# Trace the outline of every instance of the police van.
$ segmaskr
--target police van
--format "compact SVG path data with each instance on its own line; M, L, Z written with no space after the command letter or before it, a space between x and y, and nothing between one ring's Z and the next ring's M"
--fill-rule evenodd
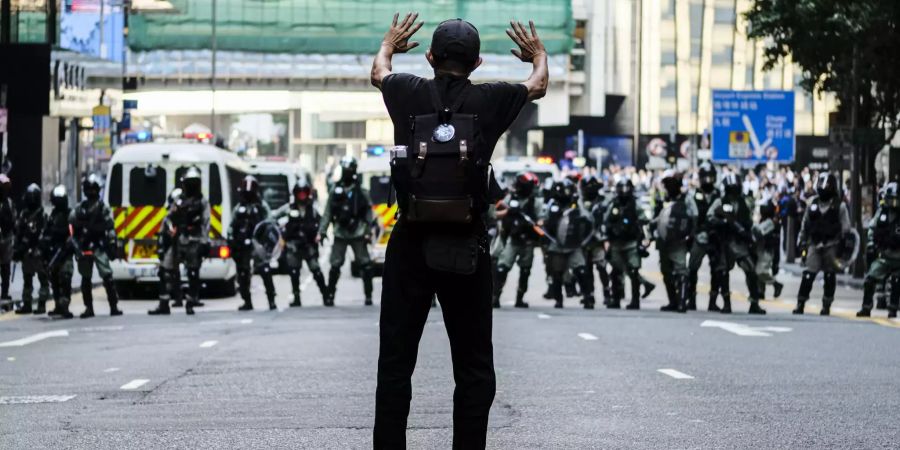
M158 284L157 236L167 212L167 197L188 168L195 165L201 170L203 185L203 194L210 204L210 253L201 266L200 277L209 293L228 296L234 295L236 270L226 239L232 209L237 200L236 193L241 181L250 171L249 166L234 154L209 144L181 142L160 142L125 145L114 153L109 163L105 193L105 200L113 212L116 236L120 244L119 257L110 263L118 292L125 299L143 288L156 288Z
M371 155L359 161L358 172L363 189L368 191L371 201L375 222L373 226L374 235L369 248L370 254L375 275L380 274L384 265L387 244L396 220L397 207L396 194L391 194L390 167L390 161L387 154ZM351 267L355 275L356 270Z
M504 186L508 187L512 185L517 175L523 172L530 172L536 174L542 186L548 179L553 180L558 179L560 171L556 164L554 164L550 158L544 157L539 158L519 156L508 156L504 158L492 161L493 172L497 175L498 181L502 182Z

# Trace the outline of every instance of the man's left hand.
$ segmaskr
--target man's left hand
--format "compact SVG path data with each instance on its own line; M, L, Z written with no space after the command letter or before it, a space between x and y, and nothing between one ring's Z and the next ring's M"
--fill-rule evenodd
M414 48L420 45L418 42L409 42L409 38L413 35L423 26L423 22L415 23L419 13L408 13L403 20L398 25L399 13L395 13L391 26L384 37L382 45L386 45L392 47L394 53L405 53Z

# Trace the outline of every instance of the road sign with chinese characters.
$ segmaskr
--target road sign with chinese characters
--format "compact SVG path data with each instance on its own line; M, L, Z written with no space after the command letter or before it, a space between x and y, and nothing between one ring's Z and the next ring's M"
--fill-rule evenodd
M712 159L717 162L732 162L757 163L772 161L787 163L793 162L795 153L794 103L794 91L745 91L713 90L712 133Z

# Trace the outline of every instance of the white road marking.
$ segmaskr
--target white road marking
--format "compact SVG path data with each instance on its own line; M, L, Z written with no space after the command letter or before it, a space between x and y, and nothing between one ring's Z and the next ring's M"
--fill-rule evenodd
M598 340L598 339L599 338L592 334L588 333L578 333L578 337L582 338L581 339L589 341Z
M12 362L16 360L16 358L14 357L7 357L7 361L8 361Z
M214 340L209 340L202 343L201 343L199 347L202 348L210 348L216 345L217 345L218 341Z
M102 372L107 373L111 373L116 372L120 370L120 368L114 367L106 369Z
M57 330L55 331L45 332L36 334L17 340L4 342L0 343L0 347L20 347L46 339L54 337L64 337L69 336L68 330Z
M547 314L541 313L536 316L540 319L549 319L553 316L551 316Z
M780 332L780 333L792 331L792 328L784 327L752 327L744 324L729 322L710 320L706 320L699 326L704 327L718 328L740 336L751 337L771 337L773 332Z
M125 384L120 387L121 390L134 390L140 387L149 382L149 379L135 379Z
M694 377L674 369L658 369L657 371L661 373L671 377L675 379L694 379Z
M124 326L119 325L117 326L105 326L89 327L85 327L81 328L81 331L89 332L106 331L119 331L124 329Z
M238 322L241 324L249 324L253 323L253 319L243 319Z
M50 403L59 403L68 401L76 397L76 395L35 395L33 396L0 396L0 405L25 404Z

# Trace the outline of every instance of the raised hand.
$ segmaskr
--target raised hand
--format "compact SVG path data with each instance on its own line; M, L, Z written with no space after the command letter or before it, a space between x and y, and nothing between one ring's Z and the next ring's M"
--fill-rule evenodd
M391 26L384 37L383 44L392 47L395 53L405 53L414 48L419 46L419 42L409 42L409 38L413 35L423 26L423 22L415 23L419 13L407 13L403 21L398 24L399 13L395 13Z
M546 51L543 44L537 34L533 21L529 21L530 34L521 22L511 21L510 24L512 29L507 29L506 33L515 43L520 48L517 50L512 48L511 53L524 62L533 62L538 55L545 55Z

